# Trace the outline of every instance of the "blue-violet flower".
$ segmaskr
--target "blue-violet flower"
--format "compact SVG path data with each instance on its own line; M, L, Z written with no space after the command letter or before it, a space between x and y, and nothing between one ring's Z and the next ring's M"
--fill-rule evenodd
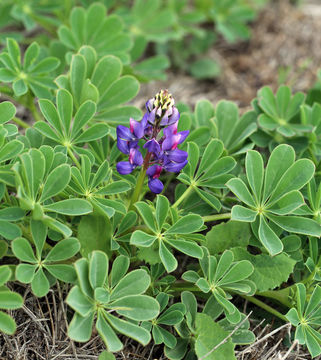
M117 145L119 150L128 156L128 161L124 161L117 163L116 167L118 172L123 175L131 173L137 166L142 166L148 177L148 185L151 191L155 193L160 193L163 189L163 184L159 179L162 171L175 172L180 172L187 163L188 153L176 147L185 140L190 131L177 132L180 115L177 109L174 105L174 100L167 90L161 90L155 97L147 101L146 106L147 111L140 122L130 119L130 128L120 125L117 128ZM140 150L139 141L145 141L143 147L147 152L144 158Z

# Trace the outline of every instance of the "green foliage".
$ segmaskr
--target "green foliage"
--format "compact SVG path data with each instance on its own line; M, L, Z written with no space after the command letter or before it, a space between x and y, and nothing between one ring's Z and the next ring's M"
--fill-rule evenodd
M160 305L156 300L149 296L143 295L150 285L150 278L145 270L141 270L137 269L126 274L129 266L129 260L123 256L116 258L108 275L108 259L105 253L98 251L94 251L89 255L89 260L84 258L78 260L75 264L79 285L74 286L71 290L67 298L67 304L76 312L69 326L68 333L71 338L77 341L84 342L90 340L95 314L97 317L96 328L103 341L108 349L113 352L121 350L123 345L116 335L115 331L122 333L136 340L145 345L150 341L150 333L144 328L138 325L136 322L150 320L156 318L159 312ZM126 318L124 319L119 318L112 314L114 312Z
M35 246L35 254L30 243L27 239L20 237L15 239L11 244L12 252L21 262L16 268L16 279L23 283L31 283L31 288L34 294L38 297L45 296L49 291L51 285L53 285L56 279L69 283L75 282L76 278L76 274L72 265L62 263L77 254L80 248L79 241L75 238L69 238L61 240L49 250L44 248L47 235L47 227L40 221L32 220L30 225L32 237L32 242Z
M190 270L184 273L182 277L184 280L192 282L204 293L211 293L215 300L223 310L229 322L234 323L238 323L241 319L241 314L237 308L228 300L231 298L228 291L231 291L242 294L255 294L255 284L247 278L253 273L254 268L248 260L242 260L234 263L234 254L229 250L224 251L218 261L215 256L209 255L207 248L203 248L203 256L200 260L200 265L203 277L198 274L197 272ZM211 301L211 296L208 300Z
M171 225L165 222L167 217L169 206L168 200L161 195L158 195L158 199L156 203L156 208L153 208L146 203L138 201L135 205L147 228L149 233L139 230L134 231L130 238L130 244L142 248L151 248L155 247L158 253L158 262L163 264L167 272L172 272L177 268L178 262L170 249L175 249L191 257L198 258L202 258L202 249L191 235L203 227L203 219L198 215L187 215L177 220ZM145 260L149 262L148 254Z
M128 52L132 45L132 41L130 35L124 31L124 26L122 21L118 16L114 14L107 16L107 9L102 3L94 3L87 9L80 7L76 7L71 11L69 19L69 24L60 26L58 32L59 37L62 43L73 53L77 52L84 44L92 46L97 52L100 57L106 55L114 55L120 58L125 63L129 63L129 56Z
M313 220L308 218L291 215L295 210L304 205L304 199L299 190L308 183L313 176L315 168L312 161L307 159L300 159L295 162L295 153L293 148L287 145L279 145L272 152L265 170L264 169L262 157L259 152L252 150L247 151L245 162L246 174L248 186L241 178L235 178L228 181L227 186L247 207L240 205L235 205L232 209L232 220L247 222L253 223L256 235L264 247L273 256L283 251L283 243L272 227L276 226L291 233L295 233L320 237L320 225Z
M10 291L5 285L9 280L11 276L11 271L9 266L3 265L0 268L0 310L10 310L17 309L21 307L23 303L22 297L17 293ZM0 311L0 331L10 335L14 334L16 330L16 324L14 320L6 313L4 311Z
M55 80L59 87L66 89L73 95L75 109L78 109L85 102L90 100L96 103L95 118L103 121L113 126L120 123L127 124L129 117L139 118L141 114L140 110L133 106L124 106L125 103L131 100L136 96L139 89L139 82L133 77L128 75L122 76L123 66L120 60L113 55L108 55L101 57L98 61L98 55L94 48L87 46L83 46L76 55L72 57L70 68L68 75L61 75Z
M248 317L241 312L244 300L253 303L252 320L257 320L257 306L296 327L295 339L315 357L321 353L320 323L321 279L320 237L321 233L321 114L320 81L305 95L301 93L292 94L291 87L281 86L274 95L269 87L261 88L250 110L240 115L238 105L223 99L215 106L206 99L199 100L192 111L186 104L176 105L181 114L177 127L156 129L160 145L172 136L172 146L158 156L163 168L176 163L161 163L179 147L179 158L187 157L187 164L177 176L164 172L146 176L146 164L158 164L141 145L142 159L136 151L147 137L150 127L144 126L145 134L139 134L143 113L133 104L142 82L166 78L165 70L171 64L173 69L187 72L200 79L211 78L220 74L220 66L203 54L215 43L218 33L230 42L249 37L248 23L264 2L199 0L192 2L182 0L88 1L37 0L30 2L6 0L0 4L0 41L3 47L0 53L0 88L2 96L0 106L0 260L0 331L12 335L15 331L14 312L9 315L5 312L22 306L22 297L4 285L11 280L10 288L20 292L21 284L28 284L35 296L44 297L57 282L73 284L65 303L74 311L68 330L70 338L78 342L88 342L95 328L108 349L99 355L99 360L116 359L112 353L120 351L127 336L145 345L162 345L168 359L235 359L235 345L249 344L255 340ZM128 168L143 162L142 170L123 175L117 172L120 149L129 156ZM162 195L151 195L145 183L157 179L159 175L164 184ZM190 131L186 144L180 143L186 130ZM123 131L125 139L115 137Z
M296 285L297 294L296 292L296 306L290 309L286 316L289 321L296 327L295 338L300 344L306 344L312 357L315 357L321 354L321 339L319 330L321 325L320 319L321 307L321 288L317 285L313 291L311 297L307 300L306 287L301 283Z
M25 94L30 90L35 96L42 98L51 98L53 93L48 89L55 89L56 87L53 81L53 78L48 75L59 66L59 59L52 57L42 57L40 53L40 47L35 41L28 47L24 54L23 63L22 60L19 45L14 39L8 38L7 43L6 51L2 51L0 55L0 81L12 83L12 88L15 96L19 97Z

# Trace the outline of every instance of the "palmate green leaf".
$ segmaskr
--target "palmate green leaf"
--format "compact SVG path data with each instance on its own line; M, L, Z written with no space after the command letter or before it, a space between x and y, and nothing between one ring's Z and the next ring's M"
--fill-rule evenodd
M16 329L16 324L14 320L7 314L1 311L0 312L0 332L2 332L9 335L13 335L15 333Z
M37 269L37 265L25 264L19 264L16 269L16 274L15 272L16 278L16 279L24 284L28 284L31 283Z
M270 198L269 203L278 199L285 194L293 190L299 190L310 181L314 173L315 167L312 161L307 159L300 159L288 168L279 181L274 189Z
M257 128L256 121L256 116L255 112L251 111L246 113L240 118L239 118L237 105L232 102L226 101L221 101L217 104L214 121L217 128L217 136L224 144L225 149L227 150L229 154L232 154L242 146L247 138L255 132Z
M133 245L140 247L148 247L152 246L155 241L156 241L157 237L153 235L150 235L142 231L138 230L137 230L133 232L130 239L130 244Z
M11 120L15 115L16 113L16 109L14 105L10 102L8 101L4 101L0 103L0 124L4 124Z
M159 195L157 196L156 207L156 218L157 224L159 229L162 229L164 223L168 215L168 213L170 205L168 200L165 196Z
M156 232L156 228L155 224L154 215L151 208L147 203L143 202L137 202L135 205L135 206L139 212L145 223L153 232Z
M283 243L271 228L265 219L264 215L260 215L259 221L259 227L258 231L259 237L263 245L268 251L272 256L273 256L282 252L283 248Z
M107 11L104 5L99 3L93 3L86 11L83 8L75 7L71 13L69 19L70 27L63 25L59 28L58 33L61 42L69 49L76 51L84 44L90 45L94 47L100 56L111 54L118 56L125 62L129 62L128 52L132 44L130 36L123 31L123 24L118 16L114 15L106 16Z
M203 254L201 247L198 246L195 242L183 240L184 239L166 239L166 243L167 242L173 247L185 254L195 258L202 258Z
M89 281L92 288L94 289L98 287L103 287L107 278L108 272L108 260L107 255L103 252L99 251L95 251L91 256L89 263Z
M15 157L21 153L24 147L23 143L17 140L11 140L11 141L4 145L0 150L0 163L4 162L8 160L14 159Z
M227 187L243 202L247 205L253 207L255 207L255 202L252 196L244 182L240 179L236 178L229 180L226 184Z
M176 259L174 256L166 246L162 240L159 245L159 255L162 262L167 272L169 273L175 270L176 269L178 264Z
M6 51L3 51L0 57L0 80L7 82L11 82L14 93L17 97L23 95L30 89L36 97L43 98L50 98L51 94L50 89L54 89L56 88L52 78L49 74L59 66L60 61L54 57L49 57L42 59L39 50L39 45L34 42L26 49L26 55L22 61L18 43L13 38L7 38L7 47Z
M113 310L114 308L118 314L126 317L133 320L142 321L150 320L155 318L159 313L159 305L157 301L153 298L149 296L143 295L129 295L116 300L111 303L110 306Z
M255 197L257 205L261 200L261 195L263 183L264 176L264 169L263 160L261 156L258 152L253 150L249 150L246 155L245 164L247 179L250 186Z
M68 264L46 264L45 268L48 272L49 273L55 278L66 283L75 283L77 278L75 270L73 266Z
M62 164L53 170L49 175L46 180L40 199L41 202L46 200L62 192L66 187L69 183L70 179L70 167L66 164Z
M11 240L12 240L22 235L22 233L21 229L18 225L10 223L11 222L5 221L1 221L0 219L0 235L6 239Z
M42 297L46 295L49 291L50 285L48 280L42 268L39 268L35 274L32 280L31 285L32 292L38 297Z
M9 290L1 290L0 293L0 309L17 309L21 307L23 302L21 295L17 293L12 292Z
M68 200L63 200L47 205L44 206L44 210L49 212L53 212L66 215L74 216L78 216L88 214L92 212L93 210L92 205L87 201L83 199L66 199Z
M96 328L99 334L100 335L109 351L116 352L121 350L123 346L123 345L116 335L115 333L109 324L106 320L103 314L103 312L102 312L98 314L98 316L96 324Z
M142 294L146 291L150 284L150 278L147 272L141 269L136 270L132 271L123 277L117 284L114 288L111 294L111 301L114 300L119 299L126 296L133 295L138 295Z
M50 262L62 261L70 258L77 254L80 248L80 246L79 241L75 238L70 238L61 240L50 250L44 261L45 263Z
M112 287L114 287L123 277L127 272L130 264L129 258L126 256L120 255L114 260L111 271L110 276L110 282Z
M90 313L94 311L94 302L90 301L88 297L84 296L84 295L78 286L76 284L70 291L66 300L67 304L74 310L79 314L84 317L88 316Z
M17 238L12 242L11 247L14 254L17 258L23 261L32 263L36 263L37 261L36 256L35 258L34 253L30 244L29 241L24 238Z
M172 226L165 232L165 235L176 234L189 234L197 231L202 227L204 223L202 219L199 215L193 214L189 214L180 219Z
M308 218L295 216L276 216L269 214L268 217L275 223L282 228L289 232L319 237L321 236L321 229L320 224L313 220Z
M231 219L235 221L249 222L253 222L255 221L258 214L258 212L239 205L236 205L232 207Z
M88 316L84 317L83 317L77 313L75 313L72 320L69 324L68 329L68 336L76 341L83 342L85 342L89 340L92 333L92 329L94 318L94 312L91 312Z

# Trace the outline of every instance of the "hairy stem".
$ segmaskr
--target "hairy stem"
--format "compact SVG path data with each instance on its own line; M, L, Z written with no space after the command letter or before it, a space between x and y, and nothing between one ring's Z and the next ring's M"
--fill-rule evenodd
M231 217L231 213L224 213L222 214L218 214L206 216L203 217L203 221L206 222L221 220L226 219L230 219Z

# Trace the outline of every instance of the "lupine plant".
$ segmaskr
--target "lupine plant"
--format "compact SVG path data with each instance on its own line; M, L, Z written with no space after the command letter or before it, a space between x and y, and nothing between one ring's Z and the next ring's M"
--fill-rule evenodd
M287 340L306 348L313 358L321 353L320 320L321 236L320 133L321 115L318 85L305 96L283 85L275 93L269 88L263 87L252 102L252 109L242 115L234 102L223 100L215 105L203 99L191 110L165 89L148 96L143 111L130 103L139 91L140 82L162 77L166 56L175 56L182 48L194 55L214 41L201 23L215 22L217 30L230 41L248 36L246 23L255 14L247 1L197 1L189 8L184 1L148 1L150 8L144 8L144 1L107 1L96 3L86 0L70 2L60 1L34 1L30 5L8 0L0 5L0 13L7 14L7 21L0 20L0 25L23 26L33 35L21 45L15 31L4 41L0 56L0 321L0 332L13 335L20 318L16 313L22 305L25 291L41 303L50 291L54 295L64 285L69 338L77 342L89 342L97 333L106 349L99 356L100 360L116 359L113 354L122 350L129 339L162 353L169 359L234 360L238 347L256 341L247 313L255 320L268 316L291 325L293 332ZM200 37L204 41L196 51L191 44ZM194 74L199 77L204 65L194 66ZM187 72L190 64L187 56L182 52ZM153 57L143 57L150 48L154 49Z

